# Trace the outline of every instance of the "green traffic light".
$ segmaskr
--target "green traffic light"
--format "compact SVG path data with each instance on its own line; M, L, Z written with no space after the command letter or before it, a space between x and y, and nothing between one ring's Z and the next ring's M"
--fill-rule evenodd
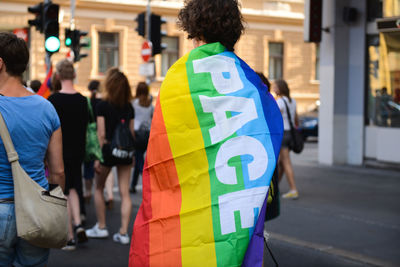
M45 49L50 52L55 52L59 50L60 46L60 41L57 37L53 36L51 36L45 40Z
M72 42L71 38L66 38L65 43L66 46L70 46Z

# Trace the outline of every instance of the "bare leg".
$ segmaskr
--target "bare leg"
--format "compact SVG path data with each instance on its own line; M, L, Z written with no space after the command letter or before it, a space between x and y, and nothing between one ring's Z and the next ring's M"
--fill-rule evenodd
M90 199L92 194L92 191L93 179L85 179L85 199Z
M71 208L73 221L75 225L77 225L81 224L80 213L80 206L79 197L77 191L73 188L72 187L69 191L68 200L70 204Z
M291 162L288 148L282 148L280 154L280 159L282 163L283 169L286 175L289 186L291 190L297 190L294 178L294 174Z
M281 155L279 155L278 164L277 163L278 173L278 182L281 182L284 172L282 161L282 159Z
M128 229L128 226L131 214L132 206L131 200L129 192L130 181L131 171L132 165L119 165L118 167L117 165L118 177L118 181L119 189L121 197L121 223L120 234L126 234Z
M95 193L94 197L95 201L96 214L99 225L99 228L105 228L106 226L105 214L105 210L104 193L103 195L106 179L111 169L110 167L102 166L101 164L100 168L100 172L95 174L96 185L95 189Z

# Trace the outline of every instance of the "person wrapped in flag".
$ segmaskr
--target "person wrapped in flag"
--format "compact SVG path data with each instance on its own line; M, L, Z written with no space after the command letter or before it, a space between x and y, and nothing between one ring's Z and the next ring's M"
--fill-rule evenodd
M234 46L244 29L237 0L188 0L179 14L179 25L193 42L195 48L176 62L169 70L161 87L153 118L143 176L143 200L135 221L130 251L129 266L262 266L263 248L263 229L268 188L275 168L280 149L283 131L282 117L275 101L256 73L234 53Z

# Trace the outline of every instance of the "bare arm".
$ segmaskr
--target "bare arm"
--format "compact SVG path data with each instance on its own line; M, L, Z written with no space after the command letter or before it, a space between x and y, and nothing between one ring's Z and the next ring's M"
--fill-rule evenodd
M48 180L50 184L59 184L64 191L65 185L65 179L64 168L63 157L62 136L61 127L53 133L50 140L47 151L46 158L47 159L49 175Z

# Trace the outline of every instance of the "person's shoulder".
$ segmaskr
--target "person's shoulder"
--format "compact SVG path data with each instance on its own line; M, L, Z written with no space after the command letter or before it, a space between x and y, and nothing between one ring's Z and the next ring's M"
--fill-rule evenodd
M279 105L280 104L284 104L283 101L284 101L282 97L280 97L276 99L277 104Z
M51 102L59 97L60 93L56 92L52 94L46 99L49 100Z

